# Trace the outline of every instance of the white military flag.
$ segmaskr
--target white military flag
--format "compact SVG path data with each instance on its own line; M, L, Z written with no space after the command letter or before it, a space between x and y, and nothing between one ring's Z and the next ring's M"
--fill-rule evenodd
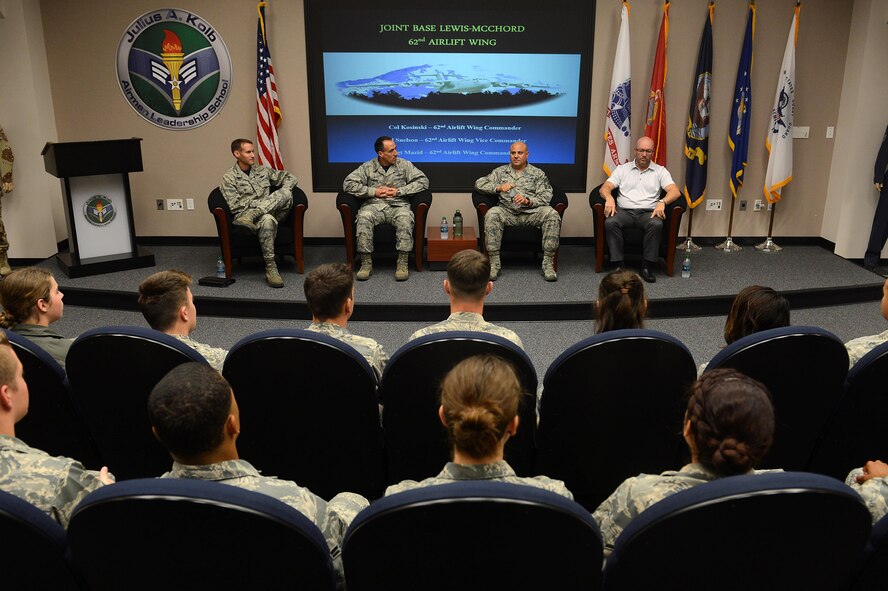
M766 147L769 152L768 164L764 184L764 193L768 202L775 203L780 200L783 187L792 180L793 140L792 136L793 126L795 83L795 47L798 37L799 15L800 7L797 3L789 34L777 86L774 104L771 113L766 141Z
M629 23L629 6L628 2L623 2L621 13L621 25L618 38L611 83L609 104L607 109L604 139L606 144L604 154L603 169L609 177L615 167L630 160L631 146L631 132L630 121L631 97L630 52Z

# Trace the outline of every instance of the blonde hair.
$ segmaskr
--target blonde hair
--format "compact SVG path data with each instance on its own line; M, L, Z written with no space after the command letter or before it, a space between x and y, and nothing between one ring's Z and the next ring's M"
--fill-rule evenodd
M441 397L445 426L453 446L462 453L472 458L480 459L488 457L496 452L509 424L517 416L523 390L513 365L498 357L486 354L467 358L456 365L445 377L441 386Z
M0 283L0 306L4 307L0 315L0 325L4 328L10 328L17 324L25 322L32 314L38 300L42 299L51 306L50 292L52 287L52 275L47 269L36 267L25 267L14 271L3 279Z

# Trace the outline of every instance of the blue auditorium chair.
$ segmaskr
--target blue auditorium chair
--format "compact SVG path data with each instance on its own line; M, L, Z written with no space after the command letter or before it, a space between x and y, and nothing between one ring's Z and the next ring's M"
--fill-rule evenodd
M684 442L681 435L688 386L695 380L696 372L693 358L686 346L672 336L653 330L628 329L611 331L589 337L565 350L549 367L544 378L540 406L540 420L537 437L538 457L537 472L563 480L581 504L593 511L625 478L642 473L657 473L683 465Z
M80 335L71 346L66 361L67 375L75 397L97 445L102 459L118 480L134 478L159 476L171 468L172 461L168 453L153 436L147 414L147 399L152 389L170 370L182 363L193 361L207 363L200 354L176 338L148 328L128 326L110 326L89 330Z
M791 326L766 330L744 337L725 347L707 365L706 372L719 368L733 368L763 383L771 391L776 417L776 429L773 443L768 454L761 463L761 468L780 468L788 470L810 470L817 466L812 461L818 452L830 418L834 413L841 398L845 379L848 372L848 355L843 343L833 333L817 327L803 326Z
M0 491L0 538L3 542L3 568L0 577L3 588L17 591L74 590L81 588L66 558L67 544L65 530L41 510L14 495Z
M486 481L468 481L405 491L380 499L359 514L348 529L343 544L343 558L349 591L387 590L394 591L421 589L425 591L460 589L506 589L510 591L569 590L594 590L599 588L602 562L602 546L600 534L588 511L578 504L550 491L528 486Z
M268 474L292 480L327 499L340 492L355 492L370 498L380 497L384 489L384 440L379 418L376 375L364 357L352 347L334 338L313 331L290 329L274 329L247 336L234 345L225 361L223 374L232 386L241 412L242 432L237 441L240 455Z
M335 580L328 546L316 525L295 509L270 496L215 482L181 479L137 479L101 488L87 496L76 508L68 528L68 538L73 565L92 591L126 589L287 589L334 590Z
M839 481L818 474L778 472L766 474L726 477L674 494L651 506L634 519L618 538L613 552L606 562L603 588L612 591L645 589L672 590L834 590L847 588L859 563L871 530L871 516L859 496Z
M12 347L23 366L24 376L29 389L29 406L27 415L15 425L16 435L29 445L55 456L63 456L75 459L91 469L99 469L103 464L98 450L80 410L72 395L64 369L41 347L12 331L6 331Z
M438 414L440 403L439 385L446 374L461 360L480 354L494 354L514 365L524 391L523 401L519 408L520 421L517 435L509 439L505 448L505 459L519 476L533 476L534 437L536 425L536 372L530 359L522 349L507 339L487 333L470 331L448 331L424 336L407 343L393 354L387 364L380 383L380 397L384 406L383 425L385 429L388 485L407 479L418 480L438 474L450 458L452 448Z
M856 591L863 591L884 590L888 584L888 516L882 518L873 525L871 535L865 551L861 567L855 578L854 583L850 588Z

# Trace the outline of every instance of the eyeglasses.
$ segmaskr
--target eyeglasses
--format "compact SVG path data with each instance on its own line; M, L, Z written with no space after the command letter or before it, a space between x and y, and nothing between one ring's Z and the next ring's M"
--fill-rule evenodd
M641 149L635 148L636 152L650 154L652 154L654 150L652 149Z

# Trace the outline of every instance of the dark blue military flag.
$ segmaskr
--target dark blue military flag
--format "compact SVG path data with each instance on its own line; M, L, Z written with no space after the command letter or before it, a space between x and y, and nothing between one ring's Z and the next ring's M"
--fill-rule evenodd
M735 85L734 95L731 113L728 142L733 155L729 180L730 188L734 199L743 183L743 176L747 162L749 142L749 133L751 113L751 73L753 62L753 47L755 27L756 8L754 4L750 2L748 17Z
M695 76L693 81L692 94L688 120L685 147L685 155L687 159L684 190L684 194L690 208L696 207L704 198L706 186L708 162L708 145L710 118L712 63L713 52L712 47L712 21L715 3L709 2L708 12L699 49Z

